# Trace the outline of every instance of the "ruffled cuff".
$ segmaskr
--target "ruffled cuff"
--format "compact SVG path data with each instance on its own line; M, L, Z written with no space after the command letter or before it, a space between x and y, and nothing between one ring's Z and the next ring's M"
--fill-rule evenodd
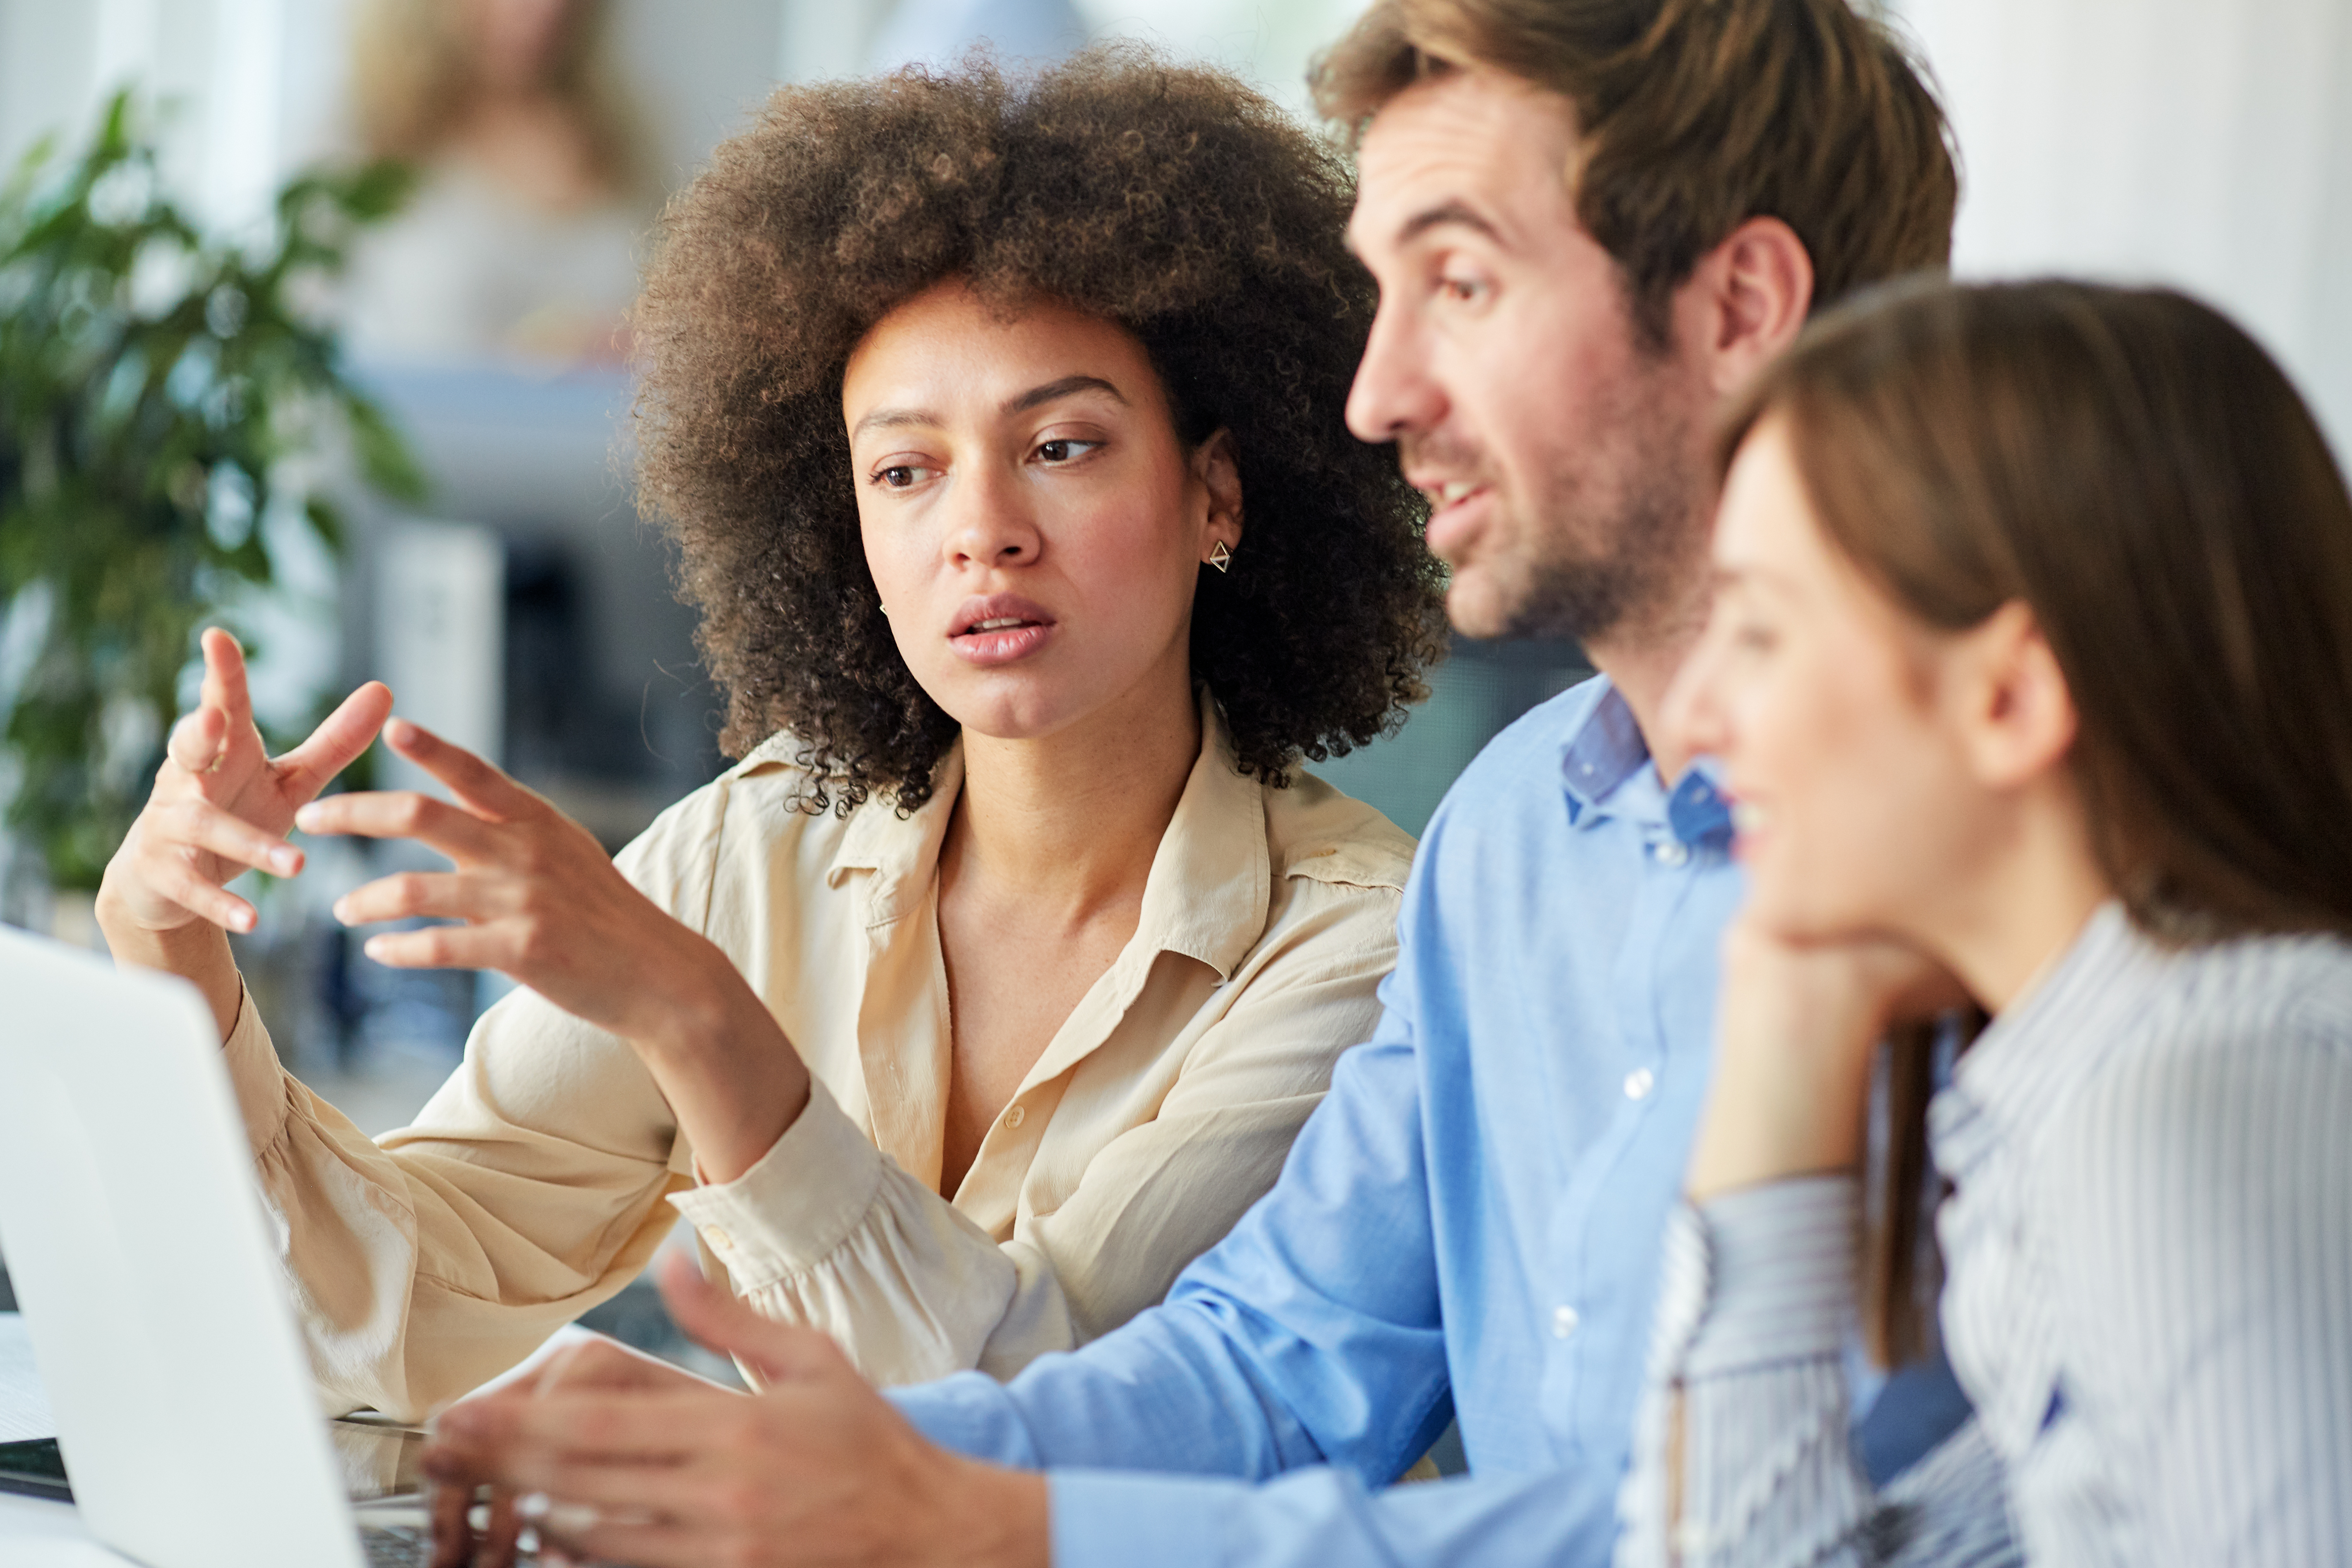
M884 1176L884 1157L821 1083L812 1081L806 1108L761 1158L732 1182L700 1184L668 1198L725 1267L738 1294L769 1286L814 1268L843 1244L866 1219Z

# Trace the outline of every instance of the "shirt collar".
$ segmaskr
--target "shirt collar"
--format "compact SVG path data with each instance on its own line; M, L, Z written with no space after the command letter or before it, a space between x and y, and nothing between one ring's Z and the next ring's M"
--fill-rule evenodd
M1729 841L1731 820L1712 759L1697 759L1669 793L1659 786L1647 742L1622 696L1603 677L1596 683L1602 689L1586 715L1571 731L1562 752L1562 778L1569 799L1571 822L1581 828L1612 816L1623 816L1646 826L1663 825L1684 845L1719 847Z
M1596 682L1600 692L1583 719L1570 731L1562 755L1562 776L1570 804L1571 819L1581 826L1609 795L1650 761L1650 752L1628 705L1605 676Z
M1270 906L1271 866L1262 784L1237 772L1235 753L1215 703L1203 689L1201 698L1202 748L1148 876L1137 933L1148 951L1176 952L1205 963L1225 980L1263 933Z
M877 791L852 814L827 870L827 885L838 887L848 871L864 870L877 874L867 896L868 924L882 925L901 919L917 898L927 895L963 777L963 744L960 735L938 763L929 797L913 813L900 815L891 795Z
M1199 696L1202 746L1149 872L1131 952L1175 952L1207 964L1223 980L1263 933L1270 901L1270 861L1261 784L1237 772L1234 747L1216 704L1203 689ZM960 737L940 763L932 795L923 806L902 818L885 796L872 798L853 815L828 868L827 884L836 886L848 872L863 870L876 874L867 906L870 923L879 925L902 918L918 899L929 896L944 837L963 778L963 749Z
M1929 1114L1936 1165L1956 1185L1993 1150L2055 1103L2062 1089L2096 1065L2098 1052L2058 1046L2116 1035L2115 1014L2146 1005L2168 955L2140 934L2120 902L2109 901L2095 911L2072 943L2021 997L1990 1024L1958 1061L1950 1086L1937 1094Z

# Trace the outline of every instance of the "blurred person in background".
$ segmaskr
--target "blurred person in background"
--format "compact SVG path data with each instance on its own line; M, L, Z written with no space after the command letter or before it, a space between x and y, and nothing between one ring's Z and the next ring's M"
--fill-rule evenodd
M1351 188L1342 158L1231 76L1109 50L1015 81L989 67L781 91L672 209L641 314L643 490L674 530L740 766L678 804L612 862L581 829L479 760L395 720L386 738L457 795L315 795L384 722L390 694L364 687L298 752L270 761L254 734L234 640L207 633L205 687L100 897L117 957L193 978L213 1003L321 1385L331 1401L419 1417L505 1368L637 1274L683 1211L735 1287L763 1313L827 1331L879 1382L978 1368L998 1376L1107 1332L1149 1304L1269 1185L1341 1052L1372 1029L1412 840L1296 765L1372 740L1417 698L1444 624L1416 495L1341 416L1374 300L1341 238ZM291 874L295 815L307 831L412 837L451 857L456 872L385 878L341 900L346 923L437 915L463 922L374 936L366 950L386 964L498 968L524 984L477 1025L462 1068L411 1126L373 1143L280 1068L225 941L253 911L222 885L248 865Z
M362 143L370 155L397 157L420 172L421 186L406 210L358 247L348 288L349 329L355 350L374 359L443 363L509 358L545 365L617 364L625 358L624 315L636 290L641 238L653 222L660 194L641 164L639 131L606 47L605 6L597 0L363 0L353 23L352 91Z
M1735 411L1728 426L1714 622L1668 702L1668 731L1722 761L1750 889L1727 946L1717 1077L1673 1224L1650 1390L1624 1500L1623 1564L1874 1563L2305 1564L2352 1561L2352 500L2312 414L2263 349L2218 312L2176 293L2048 282L1902 291L1822 323ZM1941 1293L1888 1293L1887 1231L1863 1247L1863 1157L1873 1047L1906 1014L1958 1001L1991 1016L1931 1105L1899 1110L1888 1135L1934 1161L1890 1160L1882 1211L1915 1210L1940 1188ZM1914 1473L1881 1488L1857 1460L1847 1426L1847 1324L1936 1311L1976 1418Z

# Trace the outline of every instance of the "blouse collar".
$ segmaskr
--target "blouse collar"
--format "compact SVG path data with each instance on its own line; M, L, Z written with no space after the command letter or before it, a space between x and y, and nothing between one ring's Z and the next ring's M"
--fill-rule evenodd
M1199 693L1201 748L1148 875L1136 933L1143 952L1175 952L1205 963L1224 980L1264 932L1270 903L1270 864L1262 784L1237 772L1235 752L1216 703L1203 688ZM964 776L963 746L959 737L939 764L932 794L921 807L902 818L886 796L872 797L854 813L826 873L831 886L854 870L874 874L867 902L869 923L883 924L902 918L918 900L929 897L945 835Z

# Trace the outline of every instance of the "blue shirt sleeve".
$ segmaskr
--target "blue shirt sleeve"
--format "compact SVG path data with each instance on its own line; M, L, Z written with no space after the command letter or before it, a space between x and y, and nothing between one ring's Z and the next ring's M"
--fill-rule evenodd
M1324 1568L1332 1563L1427 1565L1491 1564L1507 1568L1558 1563L1604 1564L1610 1549L1610 1531L1564 1504L1564 1476L1542 1472L1486 1479L1464 1478L1373 1490L1346 1471L1318 1467L1262 1484L1083 1470L1055 1472L1051 1479L1052 1561L1060 1568L1230 1565L1234 1568Z

